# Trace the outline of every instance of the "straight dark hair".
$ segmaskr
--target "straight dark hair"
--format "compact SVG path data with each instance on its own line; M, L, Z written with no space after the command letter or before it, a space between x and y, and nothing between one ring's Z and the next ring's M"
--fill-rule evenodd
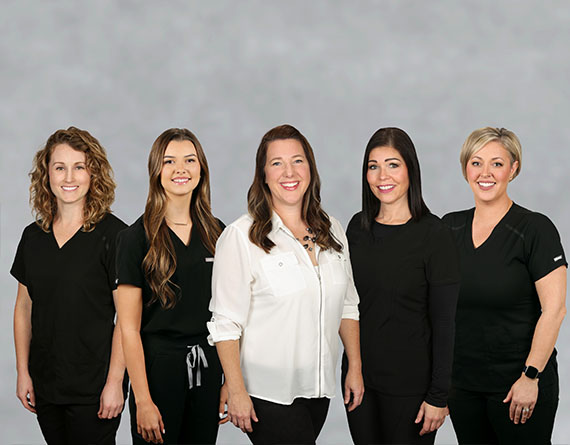
M374 133L367 144L364 156L362 174L362 212L361 225L363 229L370 231L373 223L379 212L381 203L371 190L367 180L368 162L371 151L376 148L385 146L393 148L399 152L403 159L408 171L409 181L409 186L407 194L408 206L414 221L418 221L425 215L431 213L423 199L421 188L421 176L420 167L415 148L413 142L406 132L398 128L392 127L386 127L378 130Z

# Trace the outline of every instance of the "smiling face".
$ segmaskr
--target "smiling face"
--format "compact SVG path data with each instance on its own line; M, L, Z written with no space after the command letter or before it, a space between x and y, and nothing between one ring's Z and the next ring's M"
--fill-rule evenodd
M301 207L304 195L310 183L311 177L309 164L306 157L302 146L300 142L294 139L283 139L270 142L267 149L266 161L264 170L265 176L265 181L271 193L273 208L279 208L285 206L296 206Z
M86 156L84 152L75 150L67 144L60 144L55 146L51 154L49 162L49 182L51 190L55 196L58 207L65 205L75 204L79 203L84 204L90 185L90 174L87 169L86 162Z
M387 146L383 146L371 149L368 161L368 168L366 178L372 192L381 203L381 205L404 205L408 208L408 200L407 196L409 187L409 179L407 167L401 155L395 148Z
M473 191L476 202L483 202L487 203L494 202L507 198L507 187L511 177L514 175L518 165L517 161L512 162L509 152L497 141L491 141L473 155L468 161L466 167L466 178Z
M163 158L163 164L161 172L161 184L168 198L173 198L179 196L185 196L192 193L200 181L200 173L201 169L194 144L191 141L185 140L178 141L174 140L168 143Z

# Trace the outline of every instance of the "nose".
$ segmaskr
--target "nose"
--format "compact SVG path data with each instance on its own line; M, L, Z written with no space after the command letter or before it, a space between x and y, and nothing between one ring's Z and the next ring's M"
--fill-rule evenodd
M176 165L176 172L179 173L185 171L186 171L186 165L184 161L180 162L179 161Z
M286 164L285 162L285 176L290 177L293 175L293 166L292 164L287 162Z
M484 163L482 171L482 176L489 176L490 174L489 164L488 163Z
M388 179L389 175L388 176L388 171L387 169L382 167L383 166L378 166L378 174L381 180Z
M66 168L65 173L65 181L68 182L72 182L73 180L73 175L74 171L73 168Z

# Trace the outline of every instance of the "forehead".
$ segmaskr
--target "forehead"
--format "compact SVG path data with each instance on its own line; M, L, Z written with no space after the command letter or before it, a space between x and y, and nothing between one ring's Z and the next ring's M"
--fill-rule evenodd
M397 159L402 160L402 156L395 148L388 146L379 146L381 147L376 147L371 150L369 156L368 160L375 160L378 162L382 162L386 159L392 159L396 158Z
M54 147L50 156L50 163L63 162L69 163L86 162L86 156L84 152L77 150L73 149L70 145L66 144L59 144Z
M302 146L300 142L295 139L284 139L282 140L276 140L269 143L267 150L267 159L280 158L287 158L299 155L304 156L305 154Z
M169 142L165 150L164 156L186 156L192 154L197 154L196 149L194 145L191 141L187 140L183 140L179 141L178 140L174 140Z
M480 149L474 153L473 153L472 157L488 158L492 158L499 157L506 159L507 158L511 158L509 152L504 148L502 144L497 141L491 141L485 145Z

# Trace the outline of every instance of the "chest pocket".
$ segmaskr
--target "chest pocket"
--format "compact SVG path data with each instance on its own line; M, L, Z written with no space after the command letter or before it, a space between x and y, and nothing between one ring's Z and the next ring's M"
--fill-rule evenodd
M261 262L262 268L268 280L270 286L275 296L282 296L298 292L306 288L306 284L302 272L301 268L295 255L292 252L282 253L283 254L272 255L262 259Z
M337 285L346 286L348 282L348 276L346 270L346 258L341 253L334 252L330 257L328 262L326 265L332 278L333 284Z

